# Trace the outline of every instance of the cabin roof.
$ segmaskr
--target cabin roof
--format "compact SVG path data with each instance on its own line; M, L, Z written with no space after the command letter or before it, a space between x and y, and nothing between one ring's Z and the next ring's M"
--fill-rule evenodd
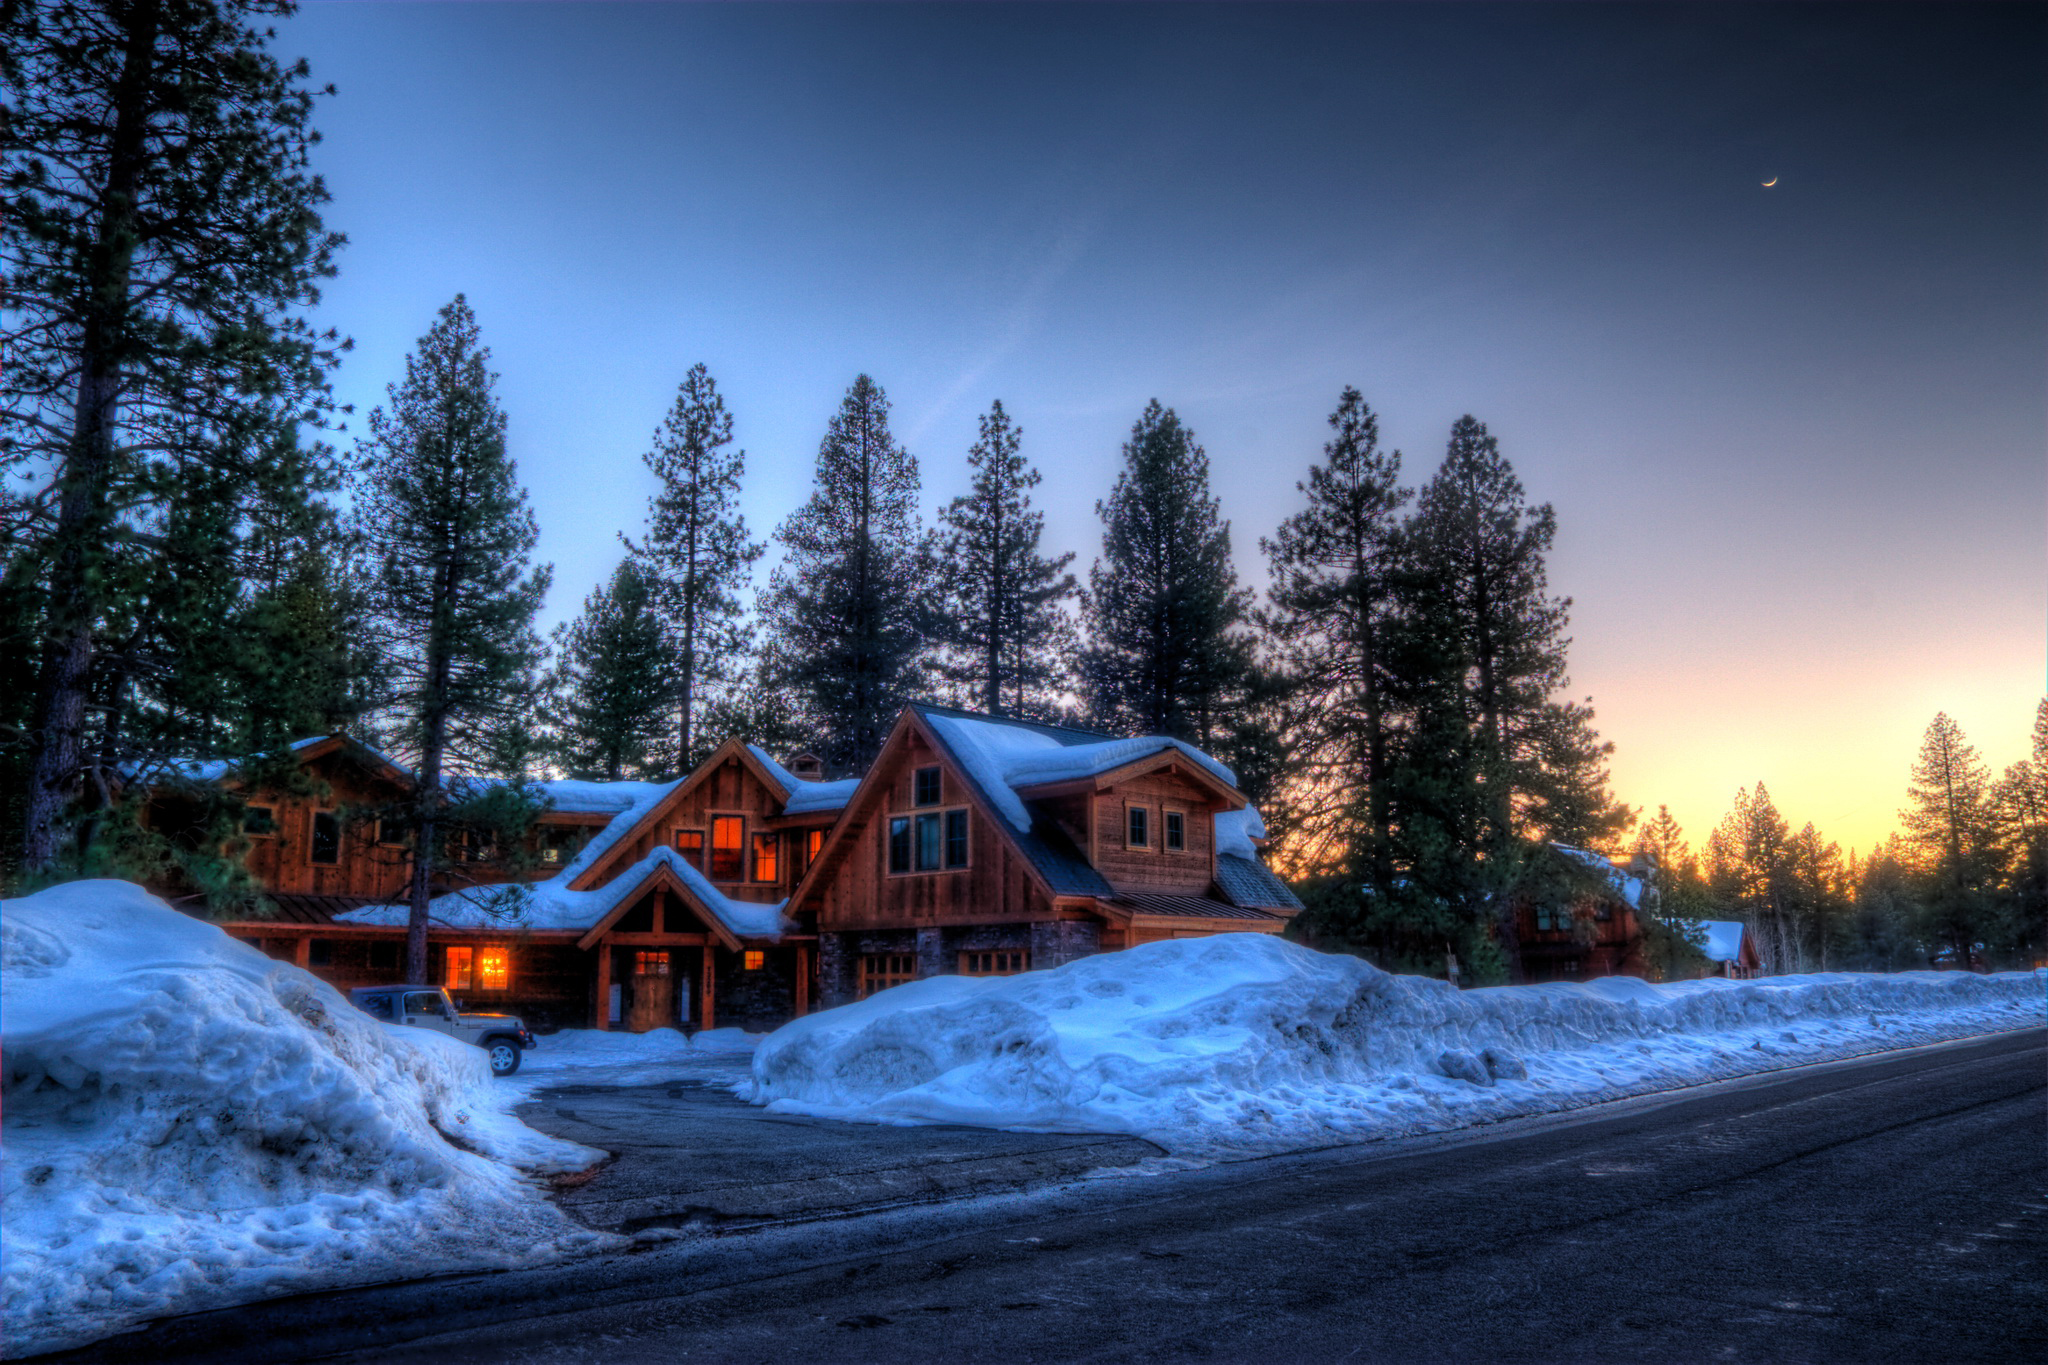
M1219 853L1216 860L1215 879L1217 887L1232 904L1240 907L1293 912L1302 910L1305 906L1280 878L1255 857L1221 852L1221 831L1219 827ZM1224 816L1220 813L1216 818L1220 826Z
M1701 950L1709 960L1719 962L1739 961L1744 936L1748 927L1741 921L1706 921L1702 926L1707 933Z
M1617 866L1609 859L1597 853L1561 843L1553 842L1552 846L1556 851L1605 875L1615 894L1632 909L1641 910L1641 898L1644 886L1642 879Z
M781 786L785 815L791 815L833 812L843 809L861 783L858 777L829 781L813 781L797 777L757 745L747 744L747 748Z
M569 889L569 869L543 882L473 887L434 898L429 904L430 920L445 927L517 930L592 929L648 886L658 873L668 874L737 938L775 939L781 935L783 902L767 903L736 901L724 895L673 848L663 845L601 886L581 891ZM336 917L337 922L366 925L403 925L410 914L407 905L367 905Z

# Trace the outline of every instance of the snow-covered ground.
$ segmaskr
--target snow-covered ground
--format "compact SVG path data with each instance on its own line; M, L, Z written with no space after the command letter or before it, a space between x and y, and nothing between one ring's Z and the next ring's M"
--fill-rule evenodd
M675 1029L661 1028L642 1033L573 1029L539 1037L537 1048L524 1053L520 1071L499 1086L522 1097L549 1087L592 1085L612 1087L650 1085L677 1080L730 1080L745 1076L752 1051L765 1035L751 1034L736 1028L712 1029L688 1037Z
M1009 978L942 977L895 987L858 1003L796 1020L763 1042L739 1094L778 1111L891 1123L948 1122L1027 1130L1141 1135L1184 1157L1247 1154L1443 1129L1822 1060L2043 1023L2045 973L1824 975L1652 985L1634 978L1460 991L1440 981L1387 974L1355 958L1318 953L1265 935L1233 934L1149 945Z
M4 1047L4 1163L0 1163L1 1291L10 1354L27 1354L87 1342L166 1312L190 1312L286 1293L454 1270L528 1265L612 1241L569 1222L547 1199L535 1175L584 1169L604 1154L530 1130L510 1115L515 1092L493 1085L482 1050L424 1030L397 1028L370 1019L309 973L275 961L121 881L64 885L0 906L0 1047Z

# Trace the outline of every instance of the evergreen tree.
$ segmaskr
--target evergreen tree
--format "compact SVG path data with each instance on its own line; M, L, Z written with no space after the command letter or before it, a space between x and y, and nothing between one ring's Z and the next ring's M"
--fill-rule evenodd
M738 502L746 455L732 448L732 419L706 367L700 362L688 372L645 460L662 484L649 506L649 532L641 544L627 543L648 582L671 646L675 727L674 772L686 774L721 737L701 734L696 716L720 685L733 681L752 634L742 615L738 592L765 547L749 540Z
M1788 840L1786 851L1788 893L1785 907L1793 941L1799 950L1798 968L1804 970L1810 955L1820 971L1830 970L1831 952L1846 935L1852 898L1847 871L1839 845L1825 840L1810 821Z
M1090 639L1080 665L1084 690L1098 726L1116 734L1166 734L1205 746L1250 676L1251 646L1237 629L1248 613L1250 593L1238 589L1230 557L1229 529L1209 488L1207 456L1173 411L1152 400L1123 448L1125 465L1108 500L1096 506L1105 523L1103 556L1092 568L1083 606Z
M132 686L136 670L105 680L101 646L131 637L135 604L116 600L138 561L170 549L161 536L176 491L207 475L232 488L278 490L285 481L323 477L324 452L294 465L269 459L286 432L322 420L337 342L304 322L341 239L321 226L324 186L307 168L312 100L305 64L281 65L269 52L268 20L293 10L288 0L52 0L3 8L8 157L0 222L9 293L0 377L0 468L42 481L26 498L9 498L10 551L28 540L49 588L37 620L35 701L19 765L28 768L21 840L23 866L47 876L60 861L68 808L93 767L104 782L108 736L92 734L95 693Z
M1789 885L1789 827L1778 811L1761 781L1754 790L1739 789L1730 810L1708 840L1706 875L1716 901L1749 925L1759 941L1767 969L1780 973L1795 970L1799 958L1788 915Z
M776 532L787 553L763 599L762 611L771 628L770 658L776 675L800 698L808 725L827 738L820 758L841 768L863 768L875 757L902 706L916 697L924 684L927 658L929 555L915 506L919 485L918 462L894 440L888 427L888 398L870 377L861 374L849 389L820 446L814 493Z
M362 450L364 477L356 500L356 535L378 564L369 607L395 687L387 705L396 748L415 763L418 794L409 813L413 836L406 979L425 978L427 907L435 872L442 864L449 776L518 776L530 749L529 716L536 697L542 649L532 625L551 578L551 567L528 568L538 529L505 444L505 427L473 313L458 294L407 358L404 380L388 388L388 406L373 411Z
M1485 426L1468 416L1455 423L1444 462L1420 495L1410 526L1400 641L1408 703L1416 715L1405 765L1420 772L1408 782L1418 828L1430 825L1428 859L1439 882L1428 889L1475 922L1488 917L1512 979L1520 979L1515 906L1525 896L1575 894L1585 889L1585 864L1541 855L1547 840L1598 849L1613 842L1634 818L1607 791L1606 757L1613 749L1593 732L1591 706L1557 698L1566 684L1568 600L1548 596L1545 560L1556 529L1550 506L1528 507L1522 486ZM1410 821L1396 806L1395 817L1407 840Z
M2038 956L2048 924L2048 700L2043 700L2036 710L2030 757L2009 766L1997 785L1994 797L2004 864L2003 884L2007 902L2008 950L2019 962L2032 961Z
M1652 896L1646 900L1641 921L1644 934L1643 954L1656 980L1688 979L1702 974L1708 962L1702 950L1705 943L1704 921L1710 916L1711 902L1696 859L1681 827L1666 806L1660 805L1657 816L1639 830L1634 847L1637 855L1648 857L1654 868L1649 877Z
M1957 968L1967 969L1991 908L1989 900L1997 859L1989 769L1952 719L1940 712L1929 725L1911 772L1907 805L1899 815L1921 879L1925 937L1952 950Z
M556 759L571 778L617 781L623 778L650 779L669 766L657 751L667 731L664 708L674 692L668 674L671 658L665 644L662 625L652 612L650 586L634 560L621 562L609 583L587 596L581 617L556 632L556 673L550 678Z
M1867 971L1898 971L1925 964L1925 957L1915 937L1914 925L1920 915L1910 857L1901 838L1895 832L1858 867L1852 862L1850 870L1854 898L1841 952L1845 968Z
M1314 868L1340 868L1384 894L1393 884L1389 770L1398 718L1389 693L1388 623L1398 609L1399 511L1410 495L1398 486L1401 455L1379 449L1378 419L1355 388L1346 387L1328 421L1334 435L1300 489L1309 505L1283 521L1272 539L1260 541L1271 569L1270 608L1259 620L1287 683L1286 744L1292 759L1285 789L1287 831L1296 857Z
M1076 592L1075 579L1065 571L1074 554L1049 559L1039 552L1044 516L1031 508L1029 492L1042 478L1021 456L1021 434L998 400L979 420L979 438L968 453L973 488L939 513L945 530L939 543L938 571L943 604L936 631L945 651L940 671L965 703L991 715L1046 716L1056 711L1074 647L1073 629L1062 603Z

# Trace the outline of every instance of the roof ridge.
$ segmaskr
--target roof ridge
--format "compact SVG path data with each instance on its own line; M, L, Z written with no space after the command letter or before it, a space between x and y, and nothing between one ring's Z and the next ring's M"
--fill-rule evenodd
M1056 731L1097 740L1116 740L1130 737L1113 735L1105 732L1050 722L1044 722L1015 717L1001 716L930 702L914 701L907 704L921 713L934 712L963 719L1042 731Z

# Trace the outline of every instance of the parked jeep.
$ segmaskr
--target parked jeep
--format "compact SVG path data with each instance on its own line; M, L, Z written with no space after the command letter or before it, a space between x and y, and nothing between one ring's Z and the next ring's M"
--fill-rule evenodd
M350 991L351 1002L368 1014L386 1022L428 1028L485 1048L493 1075L510 1076L519 1069L522 1050L537 1047L536 1039L519 1018L508 1014L461 1013L442 987L406 985L359 988Z

